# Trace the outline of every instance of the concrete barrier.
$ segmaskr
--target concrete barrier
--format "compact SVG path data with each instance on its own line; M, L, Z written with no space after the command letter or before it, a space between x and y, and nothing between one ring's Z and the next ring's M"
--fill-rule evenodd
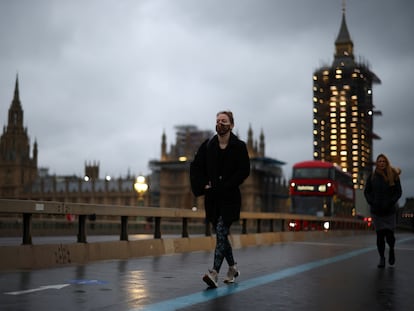
M210 251L214 249L215 245L215 236L207 237L176 238L162 239L154 239L131 241L117 241L84 243L33 245L5 246L0 246L0 271L28 269L38 269L80 264L84 264L97 261L106 260L120 260L150 256L160 256L170 254L199 251ZM242 234L232 235L230 238L234 249L259 245L270 245L275 243L321 239L334 236L373 234L369 231L337 230L335 231L326 231L276 232L249 234Z

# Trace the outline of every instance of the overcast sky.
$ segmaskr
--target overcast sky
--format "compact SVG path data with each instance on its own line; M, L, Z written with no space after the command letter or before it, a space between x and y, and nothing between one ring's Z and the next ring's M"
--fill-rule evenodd
M214 129L216 111L230 108L235 114L235 131L243 140L247 140L247 130L251 125L256 140L263 129L266 145L266 156L286 162L283 168L286 178L290 177L293 163L312 158L312 74L320 65L331 64L342 17L342 0L102 0L90 1L17 0L0 2L0 125L6 125L17 72L19 76L20 97L24 113L24 122L32 143L37 140L39 149L38 164L56 174L83 174L85 161L99 161L101 177L108 174L116 177L149 172L148 161L160 158L161 135L165 130L168 145L175 143L175 125L192 124L202 129ZM374 104L384 115L375 119L374 130L382 139L374 143L374 158L379 153L386 153L394 165L402 168L403 199L414 196L414 113L412 72L414 68L414 0L347 0L346 5L346 19L356 57L367 62L383 83L374 87Z

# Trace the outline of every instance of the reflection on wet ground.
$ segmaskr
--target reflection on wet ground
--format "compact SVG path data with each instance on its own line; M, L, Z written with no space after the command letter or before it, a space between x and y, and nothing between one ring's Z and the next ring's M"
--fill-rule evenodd
M397 261L395 267L377 268L378 258L375 247L375 235L323 239L315 241L283 243L266 246L257 246L235 250L235 256L242 273L236 283L229 286L224 284L222 280L227 270L225 262L220 276L218 289L207 289L201 277L212 264L213 252L198 252L125 260L118 260L41 270L5 272L0 274L0 309L13 311L20 310L103 310L111 311L166 310L244 310L252 308L260 310L411 310L414 303L412 288L414 277L414 234L399 234L396 252Z

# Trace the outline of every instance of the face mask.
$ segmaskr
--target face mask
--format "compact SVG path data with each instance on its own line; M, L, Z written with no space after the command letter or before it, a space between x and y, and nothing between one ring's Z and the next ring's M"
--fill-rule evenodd
M219 123L217 124L216 125L216 131L219 136L223 136L227 134L227 133L231 131L231 125L229 124L225 124Z

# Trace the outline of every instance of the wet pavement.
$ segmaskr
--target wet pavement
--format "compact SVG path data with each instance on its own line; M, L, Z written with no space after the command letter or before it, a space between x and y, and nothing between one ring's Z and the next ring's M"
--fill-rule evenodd
M410 233L397 233L396 262L394 268L387 265L385 269L377 269L378 257L375 249L375 234L348 237L319 239L314 241L281 243L270 246L257 246L233 250L241 273L235 284L227 285L221 282L227 270L225 262L220 275L220 286L216 289L207 289L201 279L203 274L212 266L213 252L197 252L156 257L99 262L80 266L67 266L58 268L28 271L0 272L0 310L14 311L33 310L106 310L110 311L169 310L299 310L414 310L414 235Z

